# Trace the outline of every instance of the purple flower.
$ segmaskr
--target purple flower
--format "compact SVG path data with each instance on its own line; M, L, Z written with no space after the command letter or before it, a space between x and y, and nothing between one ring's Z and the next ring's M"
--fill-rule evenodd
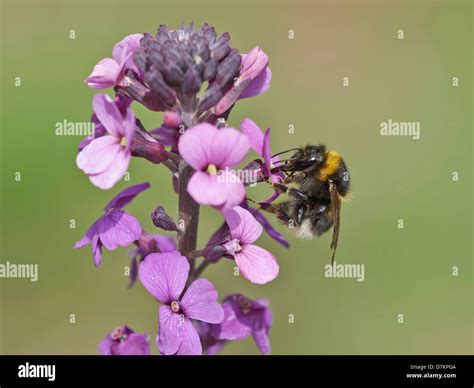
M91 117L91 121L94 125L94 131L93 136L87 136L83 139L79 145L78 150L80 152L89 144L95 139L103 136L108 133L105 128L94 113ZM132 102L132 100L126 96L116 95L114 102L123 116L126 116L126 113L130 106Z
M274 163L276 163L280 160L278 156L272 157L272 151L270 147L270 128L268 128L264 134L257 124L247 117L241 124L241 130L248 138L251 146L262 158L263 156L265 162L263 166L264 168L263 173L265 177L270 179L272 183L280 183L284 180L284 176L282 172L272 173L271 170L274 166ZM271 203L282 193L278 190L274 190L273 194L263 202L266 203Z
M181 298L188 276L190 267L186 258L176 251L164 253L155 253L148 255L139 267L139 278L146 289L162 304L159 308L159 322L160 326L157 338L157 345L161 353L167 355L202 355L202 347L197 330L191 320L196 320L216 324L222 322L224 312L218 301L218 293L212 284L206 279L198 279L193 282Z
M230 238L224 245L227 249L227 254L235 258L236 263L242 275L253 283L259 284L263 284L275 279L279 272L279 267L273 255L262 248L252 244L259 238L263 230L262 225L246 210L239 206L237 206L232 209L224 212L224 216L229 228L230 234Z
M128 253L132 258L130 268L130 280L129 287L132 287L136 281L138 273L138 269L139 257L145 258L148 254L156 252L170 252L175 251L177 247L172 236L157 234L151 235L144 231L143 230L141 235L137 242L137 247L131 249Z
M242 59L239 76L234 82L234 84L217 104L214 109L215 115L220 115L227 111L238 99L253 97L266 92L269 88L272 75L270 68L268 67L269 59L267 55L257 46L248 53L241 55Z
M140 334L136 333L130 328L126 326L122 326L116 328L113 332L109 334L100 342L99 351L101 355L150 355L149 343L150 345L149 335L145 333Z
M240 206L249 211L252 215L262 226L267 234L273 239L286 248L288 248L289 244L287 241L279 231L275 229L269 221L256 209L250 207L246 201L243 201Z
M252 335L255 342L262 354L270 354L269 331L272 324L272 312L268 305L267 299L259 299L254 301L240 294L234 294L225 298L223 303L224 315L223 321L218 325L213 325L212 329L212 333L215 338L222 340L242 340Z
M215 325L200 321L195 321L195 326L198 332L202 345L203 350L203 354L210 355L217 355L220 351L229 340L224 340L216 338L213 333Z
M129 187L121 192L110 201L104 209L105 214L96 221L89 229L84 237L79 241L75 243L74 248L79 249L90 243L92 247L92 253L95 266L100 266L102 258L102 248L103 246L110 251L114 250L119 246L124 247L138 240L142 233L142 229L137 219L121 209L128 204L140 193L150 187L149 183L143 183Z
M126 70L133 70L138 75L139 71L133 61L133 54L137 51L140 46L140 41L143 36L142 34L133 34L126 37L114 46L112 54L113 58L106 58L97 63L89 76L85 81L89 87L96 89L102 89L116 86L123 85L125 81L124 79Z
M110 97L104 94L99 94L94 96L93 103L94 112L97 118L109 134L94 139L79 152L76 159L77 166L87 174L94 185L102 189L109 189L115 185L124 175L127 170L131 157L131 146L135 130L136 120L135 116L130 108L126 109L126 114L122 115L118 107Z
M239 177L230 169L238 165L245 157L250 147L247 137L235 129L231 128L225 128L219 129L212 125L203 122L189 129L180 137L178 147L180 154L186 162L192 166L196 171L191 178L188 184L187 189L192 198L200 204L213 206L225 210L241 203L245 196L245 187Z

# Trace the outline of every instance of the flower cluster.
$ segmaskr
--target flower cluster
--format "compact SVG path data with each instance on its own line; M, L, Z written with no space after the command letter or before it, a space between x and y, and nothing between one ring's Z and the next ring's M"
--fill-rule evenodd
M255 171L260 182L279 183L284 177L271 171L278 159L272 156L270 145L270 128L264 132L250 119L244 119L239 129L228 127L228 119L232 108L239 99L254 97L268 90L272 76L267 54L258 46L243 55L231 46L228 32L218 36L214 28L205 23L199 30L192 24L175 29L161 25L155 36L146 33L129 35L116 44L112 51L112 57L99 61L85 82L92 89L111 89L113 96L98 93L92 100L93 114L91 120L95 125L94 136L84 139L79 146L76 163L96 187L107 190L119 183L126 173L133 157L143 158L152 163L163 165L171 172L173 187L178 196L178 218L173 218L158 204L151 213L152 222L158 228L171 234L153 233L144 229L136 218L124 209L139 194L151 187L149 183L136 184L121 191L104 207L104 213L88 230L83 238L74 245L75 249L91 244L93 261L96 267L102 264L103 248L110 251L131 245L130 286L138 279L143 286L159 303L156 345L160 353L166 355L186 355L215 354L228 342L252 337L262 354L270 353L269 333L272 323L272 314L267 299L253 300L239 293L226 296L220 302L217 290L210 281L201 277L207 266L218 262L223 258L234 260L240 274L254 284L265 284L275 279L279 272L279 264L271 253L258 245L257 241L264 231L286 248L288 244L257 209L250 207L246 192L248 184L236 170L246 159L252 148L259 156L242 169ZM120 326L100 342L100 353L106 355L146 355L151 352L148 334L138 334L127 326ZM222 215L223 225L210 237L206 247L196 248L200 205L210 206ZM162 124L147 131L133 112L132 105L137 103L155 112L163 112ZM264 203L272 202L280 193L275 191Z

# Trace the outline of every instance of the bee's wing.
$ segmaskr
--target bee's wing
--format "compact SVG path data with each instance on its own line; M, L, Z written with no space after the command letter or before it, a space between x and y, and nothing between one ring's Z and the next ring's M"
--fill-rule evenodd
M331 259L333 264L337 247L340 227L340 218L341 200L337 191L336 185L331 181L329 183L329 188L331 200L331 204L333 224L333 234L331 244L331 249L333 250L332 259Z

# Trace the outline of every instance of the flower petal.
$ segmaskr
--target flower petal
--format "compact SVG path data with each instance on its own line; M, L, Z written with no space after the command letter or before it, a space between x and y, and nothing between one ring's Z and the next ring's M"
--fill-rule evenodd
M268 235L273 239L286 248L288 248L289 244L280 232L274 228L268 220L259 212L254 210L252 213L256 220L261 224Z
M243 276L245 277L253 283L258 284L264 284L275 279L279 272L279 267L273 255L262 248L255 245L244 245L241 251L235 254L235 260L238 267Z
M185 318L181 327L180 326L180 331L181 343L177 353L177 355L202 355L202 347L200 339L197 331L190 319Z
M95 234L97 234L97 225L100 221L102 217L101 217L88 229L85 235L81 240L76 242L74 245L74 249L79 249L90 243Z
M172 312L169 306L165 305L161 305L159 308L159 330L156 343L161 353L167 355L172 355L177 353L181 343L180 328L183 324L183 320L180 315Z
M109 58L105 58L98 62L95 66L92 72L85 81L90 88L97 89L102 89L115 86L114 85L119 72L119 64L113 59Z
M236 175L229 171L225 171L221 176L215 175L211 175L197 170L189 180L187 188L188 192L195 201L203 205L210 205L216 207L220 207L226 210L242 202L245 196L245 188Z
M112 136L103 136L93 140L80 152L77 154L76 161L77 166L87 174L99 174L105 171L110 167L118 153L120 153L121 147L116 138Z
M157 246L160 252L171 252L176 251L177 247L172 236L156 234L152 236L155 240L157 244Z
M128 168L130 161L131 157L131 153L122 148L117 154L113 162L109 168L99 174L89 176L90 181L96 186L104 190L112 188L116 183L122 179L126 172Z
M102 217L98 225L98 235L99 233L101 243L109 250L114 250L119 246L124 247L139 239L142 231L140 224L137 219L125 211L114 209L108 214Z
M112 355L113 353L113 347L116 343L111 337L108 333L100 343L99 346L99 353L102 355Z
M267 329L266 328L262 328L260 329L252 332L252 335L255 342L257 346L262 354L267 355L269 354L271 349L270 347L270 343Z
M251 323L242 313L238 305L236 305L232 302L224 302L222 306L224 310L224 318L220 325L213 327L213 333L218 339L235 340L242 340L249 336L252 330Z
M126 149L129 150L131 146L134 136L136 128L136 118L131 108L126 110L125 118L123 122L123 127L119 127L119 131L123 137L124 136L126 140Z
M262 94L267 91L270 87L271 80L272 78L272 74L271 70L268 66L265 71L261 73L258 77L251 81L244 91L240 94L239 99L243 99L253 97Z
M128 337L118 345L118 350L120 355L149 355L150 353L149 342L149 338L148 334L143 334L133 333L128 335Z
M120 130L123 126L123 119L121 114L117 106L110 96L103 94L98 94L94 96L92 106L93 104L93 110L96 115L98 119L109 133L113 136L117 138L121 138L121 130Z
M183 290L188 277L189 269L189 264L187 259L178 252L173 252L153 253L148 255L141 263L139 267L139 277L144 287L158 300L163 303L169 303L173 301L177 301Z
M125 58L130 58L130 54L135 53L140 47L140 41L144 34L132 34L125 37L113 47L113 57L117 63L123 62ZM125 65L125 69L131 68L136 70L136 67L132 60L127 60Z
M244 160L250 148L250 144L248 139L245 135L233 128L222 128L215 133L211 147L209 151L209 163L216 165L218 168L235 167Z
M261 299L254 302L254 304L260 304L263 310L259 319L255 319L253 325L253 330L252 334L255 342L262 354L269 354L270 350L269 331L272 324L273 317L271 309L268 308L268 301L265 299Z
M250 52L246 54L242 54L242 60L241 64L240 77L243 79L249 79L254 80L264 72L268 67L269 61L269 57L259 46L255 46Z
M185 312L186 317L210 323L216 324L221 322L224 316L223 310L221 306L218 302L218 293L214 286L206 279L196 279L189 287L183 297L180 304Z
M271 174L272 156L272 152L270 146L270 132L271 132L270 128L268 128L265 133L264 135L262 151L264 160L265 162L265 166L267 174L269 175Z
M261 156L263 156L264 135L262 131L255 122L248 118L245 118L242 122L240 127L242 131L248 138L251 146L254 151Z
M243 244L250 244L256 241L262 233L263 229L262 225L255 219L249 211L239 206L235 206L235 207L222 213L229 227L232 238L239 240Z
M113 208L117 209L121 209L128 204L139 194L150 187L150 185L148 182L144 182L144 183L133 185L123 190L118 194L108 203L104 209L106 212Z
M94 264L97 267L99 267L101 263L102 259L102 244L100 240L98 235L94 235L91 242L92 252Z
M213 125L206 123L202 123L188 129L179 137L178 149L180 154L186 162L192 166L196 170L201 170L205 168L209 165L210 155L213 140L219 130Z

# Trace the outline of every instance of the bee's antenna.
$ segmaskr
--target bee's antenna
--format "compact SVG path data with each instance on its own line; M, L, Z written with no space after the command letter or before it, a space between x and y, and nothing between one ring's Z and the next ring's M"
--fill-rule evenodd
M295 151L299 150L299 148L292 148L294 149L290 149L283 151L282 151L276 154L272 155L272 158L288 152Z
M274 164L284 163L289 160L291 159L286 159L284 160L280 160L272 162Z

